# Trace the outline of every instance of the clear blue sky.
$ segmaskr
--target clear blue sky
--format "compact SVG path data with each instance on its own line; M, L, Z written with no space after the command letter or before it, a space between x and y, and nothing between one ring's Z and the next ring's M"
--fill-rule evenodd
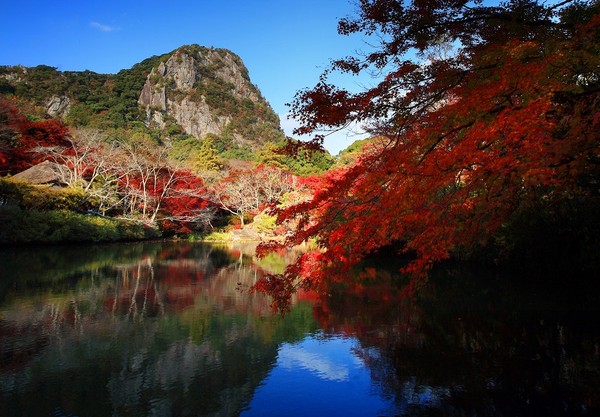
M290 125L285 116L288 110L285 104L291 102L295 92L302 88L315 86L319 76L330 60L351 54L365 46L361 37L345 37L337 34L337 20L355 12L354 0L212 0L185 0L161 1L117 0L94 1L90 0L22 1L6 0L2 6L2 23L0 27L0 65L14 65L35 66L41 64L53 66L61 70L90 70L100 73L115 73L149 57L166 53L186 44L194 44L230 49L241 57L248 69L252 80L279 115L286 133L291 134ZM326 147L334 154L357 138L338 135L326 140Z

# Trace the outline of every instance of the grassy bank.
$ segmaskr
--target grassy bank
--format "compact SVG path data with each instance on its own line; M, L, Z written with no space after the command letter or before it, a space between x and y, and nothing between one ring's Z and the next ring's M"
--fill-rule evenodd
M160 231L135 222L114 218L86 215L67 210L24 210L15 206L0 208L0 222L2 226L0 230L0 244L79 242L100 242L134 240L139 240L160 237Z

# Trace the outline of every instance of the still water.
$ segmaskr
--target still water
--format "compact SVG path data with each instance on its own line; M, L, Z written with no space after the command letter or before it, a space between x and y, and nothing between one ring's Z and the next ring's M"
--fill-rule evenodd
M600 413L600 322L598 294L591 288L572 288L567 277L564 291L539 291L540 286L519 286L516 280L486 276L480 271L451 269L439 272L412 297L405 296L401 279L383 264L357 272L354 278L322 295L297 293L285 317L271 310L268 298L246 291L264 273L281 272L286 260L272 256L257 262L246 249L173 242L73 247L0 249L0 416L472 416L591 416Z

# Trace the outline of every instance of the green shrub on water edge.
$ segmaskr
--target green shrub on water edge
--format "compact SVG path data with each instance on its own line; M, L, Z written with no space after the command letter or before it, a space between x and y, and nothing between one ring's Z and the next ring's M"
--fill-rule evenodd
M142 224L124 220L80 214L67 210L50 210L46 211L32 210L23 210L15 206L0 208L0 222L3 226L0 230L0 244L15 243L45 243L68 242L105 242L110 241L147 239L160 237L160 232Z

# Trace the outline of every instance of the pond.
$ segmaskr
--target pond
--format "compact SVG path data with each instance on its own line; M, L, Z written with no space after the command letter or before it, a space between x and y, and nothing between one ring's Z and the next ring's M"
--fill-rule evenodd
M333 287L325 294L297 293L287 314L273 312L267 297L247 291L265 273L281 271L286 261L273 256L257 262L246 249L182 242L147 243L0 249L0 416L262 416L545 416L598 415L600 411L600 318L597 293L594 289L572 284L572 277L566 277L563 291L539 291L543 285L519 285L518 280L465 268L448 268L435 274L413 297L407 297L394 267L382 264L359 271L344 284Z

